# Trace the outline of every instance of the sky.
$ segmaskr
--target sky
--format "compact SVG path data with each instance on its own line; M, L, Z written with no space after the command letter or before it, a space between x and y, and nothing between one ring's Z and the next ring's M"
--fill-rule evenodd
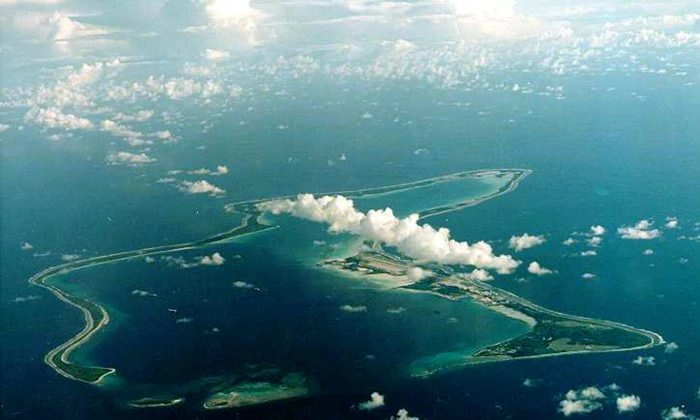
M134 146L148 144L144 137L169 140L167 129L148 134L131 131L125 120L146 121L151 110L142 108L140 116L124 115L124 108L141 100L187 101L199 105L225 106L231 99L269 89L270 84L309 75L359 81L390 80L426 83L437 89L480 88L533 92L538 89L549 95L565 97L559 85L532 87L516 80L488 77L505 72L533 73L562 77L618 71L656 73L680 83L690 83L688 66L696 65L700 43L700 10L698 0L644 1L522 1L429 0L403 1L349 0L252 1L246 0L95 1L79 0L0 0L0 63L2 90L0 122L4 131L21 123L35 124L54 139L78 130L108 132ZM131 150L111 158L110 162L146 164L153 158Z

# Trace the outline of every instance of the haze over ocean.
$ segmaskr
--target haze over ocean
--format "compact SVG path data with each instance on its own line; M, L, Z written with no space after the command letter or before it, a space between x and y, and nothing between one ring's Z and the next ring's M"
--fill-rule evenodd
M477 7L478 2L235 2L91 4L79 1L1 3L0 190L0 294L2 418L216 418L234 415L232 411L204 411L200 403L208 394L207 379L272 368L307 375L314 390L309 397L234 410L241 418L389 418L402 408L418 418L555 418L581 412L591 419L624 416L626 403L638 418L700 414L700 322L697 318L700 270L700 164L699 16L691 3L602 2L585 8L525 0ZM323 225L280 215L280 229L202 249L176 253L149 263L141 259L72 272L60 280L67 289L89 294L110 311L112 323L75 356L99 365L117 367L124 382L99 387L65 379L42 362L45 354L83 328L81 312L26 281L42 269L73 259L197 239L232 228L240 220L223 205L251 199L385 186L458 172L493 168L521 168L533 171L514 191L476 206L426 219L434 227L448 227L454 240L483 241L523 262L513 274L495 276L492 284L556 311L621 322L661 334L671 344L648 350L478 365L424 379L407 378L403 368L419 357L506 339L525 331L523 325L469 301L454 302L423 294L393 292L316 267L315 263L362 241L347 235L329 235ZM394 207L415 210L460 193L448 187L425 197L418 190L402 195L355 200L359 209ZM183 406L131 410L124 402L155 393L189 394ZM526 233L543 236L543 244L517 252L508 246L510 238ZM386 405L369 411L357 408L377 391ZM225 263L182 268L219 252ZM485 192L488 184L464 183L465 197ZM526 270L532 260L554 272L540 277ZM595 386L602 399L578 391ZM603 226L606 233L592 234L595 225ZM617 398L638 396L640 403Z

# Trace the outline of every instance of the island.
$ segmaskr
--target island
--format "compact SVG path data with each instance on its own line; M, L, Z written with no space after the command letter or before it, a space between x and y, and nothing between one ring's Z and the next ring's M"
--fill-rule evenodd
M235 408L261 404L276 401L285 400L302 397L308 395L309 389L306 379L303 375L296 373L289 373L278 381L242 382L228 388L217 390L204 401L203 407L210 410L215 409Z
M396 289L432 294L450 300L469 299L503 315L524 323L531 329L521 336L483 348L472 354L450 353L451 357L425 358L415 362L410 368L412 376L428 376L441 371L468 365L491 362L549 357L574 354L640 350L664 344L664 340L659 334L620 323L566 314L545 308L509 292L455 271L453 267L431 264L421 265L391 250L383 249L379 243L366 244L368 249L346 259L333 259L322 262L319 266L342 270L366 276L389 276L398 278ZM408 280L408 270L413 267L419 267L432 274L423 279L412 282Z
M169 407L179 405L183 403L185 399L180 397L174 398L164 398L150 397L146 397L135 400L130 401L126 404L130 407L135 408L150 408Z
M517 319L530 325L531 331L521 337L487 347L468 357L458 357L448 364L452 366L478 363L591 352L616 351L647 348L663 343L663 338L657 334L618 323L567 315L547 309L505 291L475 280L467 280L455 273L452 267L432 266L426 268L436 274L419 282L405 282L399 285L403 290L435 294L448 299L471 299L509 317ZM85 326L81 331L47 353L43 360L59 374L67 378L93 384L101 384L108 377L116 373L116 368L90 366L71 360L71 354L94 337L109 324L110 318L106 309L87 295L78 295L62 289L57 279L74 271L104 264L112 264L149 256L203 248L232 241L248 235L259 234L279 227L266 220L260 204L269 201L295 197L283 196L238 202L225 205L224 210L240 220L236 226L219 234L190 242L150 247L77 260L45 269L30 278L30 283L48 290L60 300L80 310L84 316ZM495 190L477 197L457 198L446 204L421 209L418 216L423 219L473 206L515 190L519 183L532 172L525 169L491 169L460 172L422 180L387 186L329 193L323 195L341 195L357 199L382 197L403 192L429 188L452 182L457 183L470 179L497 180L501 186ZM340 260L325 261L320 265L355 274L378 274L405 280L406 269L417 264L395 252L382 249L380 244L371 244L371 250ZM240 384L230 390L215 393L205 404L206 408L248 405L261 401L289 398L305 393L303 385L283 381L279 384ZM413 370L413 376L424 376L446 368L445 363L434 366L424 366ZM145 400L137 405L159 404L168 402Z

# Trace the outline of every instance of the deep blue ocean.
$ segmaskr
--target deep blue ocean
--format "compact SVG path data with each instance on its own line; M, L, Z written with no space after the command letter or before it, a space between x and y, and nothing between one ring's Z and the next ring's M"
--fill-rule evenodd
M289 86L290 95L253 97L219 116L209 134L194 128L200 116L193 110L177 144L153 146L158 162L137 169L105 165L104 155L115 147L106 139L76 138L51 143L32 127L2 134L0 308L2 417L23 419L166 418L387 418L402 407L421 419L508 418L555 418L562 395L571 389L616 384L643 400L635 418L657 418L662 410L684 404L688 412L700 414L700 318L700 240L700 219L700 86L669 85L652 75L565 79L566 99L509 92L443 91L413 85L335 86L330 82ZM182 269L159 259L151 264L138 260L77 271L60 280L71 288L85 291L109 309L114 321L100 337L76 355L103 366L116 366L125 383L100 388L64 379L42 362L44 354L83 328L80 312L26 282L32 274L59 262L62 254L90 256L200 238L232 228L238 221L222 209L226 203L305 192L339 191L407 182L462 171L491 168L525 168L534 171L515 191L474 207L428 219L431 225L449 227L454 239L491 242L498 253L510 253L508 238L524 233L546 235L546 244L514 255L525 262L536 260L557 273L535 278L522 268L513 275L497 277L494 284L547 307L568 313L612 320L655 331L679 346L670 354L661 347L647 351L561 357L475 366L425 379L410 379L402 368L418 357L463 348L477 342L497 342L524 330L520 324L468 302L452 302L427 295L388 291L316 268L307 253L324 253L311 243L315 239L341 243L314 223L285 220L280 229L224 245L174 254L189 260L218 251L228 260L223 266ZM207 392L199 385L208 378L233 375L260 365L306 374L315 392L308 398L228 411L206 412L199 407ZM211 167L227 164L231 174L212 180L228 192L224 198L188 195L156 180L175 168ZM623 240L615 228L649 218L660 228L668 216L678 217L680 227L650 241ZM183 407L142 410L124 408L125 400L154 393L190 393ZM594 258L575 255L588 248L581 242L568 247L561 244L575 232L586 232L592 224L608 228ZM354 408L376 390L386 396L386 407L368 412ZM618 415L613 402L588 417L608 418ZM365 313L346 313L337 309L344 304L368 306ZM633 358L654 355L656 366L634 366ZM233 288L235 279L250 283L262 290ZM146 290L158 296L134 297L132 290ZM35 246L30 252L19 249L25 240ZM405 307L402 314L388 314L387 308ZM522 386L526 378L536 381L536 387ZM581 279L586 272L595 273L596 279ZM642 102L631 91L645 95Z

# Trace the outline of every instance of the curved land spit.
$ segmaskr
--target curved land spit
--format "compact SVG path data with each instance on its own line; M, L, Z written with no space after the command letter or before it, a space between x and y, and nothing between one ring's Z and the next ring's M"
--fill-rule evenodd
M455 287L448 276L438 276L431 279L402 287L437 294L451 299L468 297L485 304L481 293L485 291L500 298L499 304L506 307L501 313L522 320L535 319L536 323L530 333L518 338L484 348L468 359L464 364L587 352L616 351L645 348L663 343L663 338L657 334L617 323L572 316L545 309L512 294L476 281L471 283L472 292L467 291L464 281ZM106 377L117 372L114 368L87 366L71 361L71 354L78 348L86 343L110 322L109 314L103 306L84 297L74 296L50 281L55 277L65 275L75 270L155 255L195 249L229 241L242 236L261 232L278 227L264 223L257 206L261 202L276 199L294 197L288 196L233 203L225 206L227 212L241 214L241 224L229 230L204 239L188 242L133 250L79 260L47 268L31 277L30 283L47 289L59 299L79 309L84 314L85 326L80 332L47 353L43 360L63 377L98 385ZM461 172L433 178L389 186L331 193L344 195L353 198L377 196L426 187L469 177L510 177L508 183L491 194L451 205L432 208L420 212L421 219L479 204L514 190L531 171L519 169L495 169L489 170ZM573 324L555 324L563 328L570 328L593 325L600 330L611 329L617 331L625 331L636 338L640 336L645 337L644 342L635 339L633 345L613 347L594 344L580 345L566 337L548 346L553 351L537 352L532 343L551 331L543 330L547 317L560 318ZM366 258L369 254L355 256L355 262L367 259L366 264L371 266L377 258ZM400 256L393 256L383 253L384 257L402 265ZM329 263L344 269L342 260ZM446 273L438 268L437 273ZM373 251L375 256L382 252Z

